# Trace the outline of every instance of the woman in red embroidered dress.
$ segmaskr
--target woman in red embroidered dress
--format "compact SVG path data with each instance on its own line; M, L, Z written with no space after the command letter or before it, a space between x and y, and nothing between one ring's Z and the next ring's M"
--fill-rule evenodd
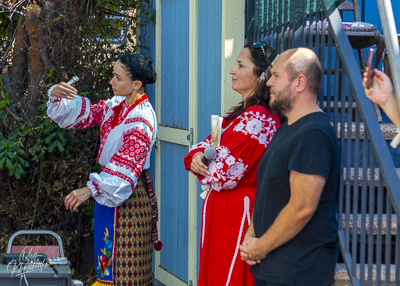
M75 211L84 202L91 197L95 198L94 241L97 279L94 285L139 285L146 286L152 284L152 240L157 241L157 204L147 170L150 166L150 153L157 137L157 122L155 113L145 93L145 85L155 83L156 74L152 67L152 60L139 54L123 55L114 65L113 77L110 82L114 95L111 99L92 105L88 98L78 96L75 88L64 82L49 89L48 114L61 128L86 128L100 125L101 142L98 157L103 170L99 173L91 173L90 178L85 187L71 192L65 199L66 208Z
M232 89L241 94L243 101L223 117L220 147L216 147L216 156L207 167L201 160L204 155L205 148L210 146L210 136L193 147L184 160L186 170L190 171L197 176L205 191L202 214L202 223L200 249L200 265L198 286L215 286L224 285L247 286L254 285L254 279L247 264L241 260L239 247L250 223L257 183L256 173L259 162L272 137L280 125L279 116L271 113L269 106L269 91L266 85L268 69L277 54L272 48L262 43L248 43L238 56L235 66L231 68L230 73L232 77Z

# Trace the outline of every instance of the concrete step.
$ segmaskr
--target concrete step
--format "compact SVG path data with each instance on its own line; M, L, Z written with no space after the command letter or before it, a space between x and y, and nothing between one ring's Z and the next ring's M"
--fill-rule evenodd
M390 141L396 136L397 132L395 125L391 123L380 123L380 128L384 136L385 140ZM360 139L361 141L364 137L365 131L364 124L363 122L360 122L359 131L357 132ZM351 127L351 138L349 139L355 139L356 135L356 124L352 122ZM345 139L348 139L348 125L347 121L344 125L344 135ZM337 137L341 139L341 124L339 121L337 131Z
M362 168L358 168L357 176L358 184L356 185L361 186L365 178L368 181L365 183L369 184L371 180L371 168L367 168L366 171L366 175ZM354 186L354 184L356 176L355 168L350 168L349 171L350 175L348 178L347 173L347 169L345 166L343 169L343 179L344 185L348 183L352 186ZM372 170L372 174L374 178L374 185L378 187L379 173L379 168L373 168ZM396 172L400 180L400 168L396 168ZM383 184L385 186L384 181Z
M350 279L347 270L344 263L339 263L336 265L335 276L335 281L333 285L338 286L351 286ZM396 281L395 276L396 271L395 270L395 264L390 264L389 285L394 286ZM380 285L386 285L386 266L381 264L380 277ZM372 285L376 285L377 279L377 266L373 264L372 269ZM360 266L358 263L356 266L356 273L358 278L360 279ZM368 278L368 267L369 266L365 265L365 276L363 276ZM365 279L365 283L360 283L360 285L367 285L369 279Z
M342 213L342 227L345 228L348 221L351 234L356 224L357 230L357 234L361 234L361 227L363 224L363 218L361 214L357 214L356 217L352 214L347 215ZM376 235L378 228L378 221L379 217L375 214L371 217L368 213L365 216L365 233L370 235L370 225L372 222L372 234ZM398 227L397 219L397 215L392 213L391 218L391 224L390 226L391 230L391 234L395 236L397 232L397 225ZM386 235L387 231L387 215L382 213L382 229L381 233Z

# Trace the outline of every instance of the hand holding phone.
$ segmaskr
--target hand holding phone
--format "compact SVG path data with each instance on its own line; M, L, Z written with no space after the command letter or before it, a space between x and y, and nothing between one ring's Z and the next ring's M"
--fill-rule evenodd
M371 88L373 83L373 79L375 64L375 50L374 48L370 48L369 52L368 61L368 67L367 84L367 88L369 89ZM374 63L374 67L373 65Z

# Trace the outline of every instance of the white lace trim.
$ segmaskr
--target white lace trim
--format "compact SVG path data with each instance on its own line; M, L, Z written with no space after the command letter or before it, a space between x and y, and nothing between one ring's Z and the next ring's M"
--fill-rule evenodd
M248 196L247 195L244 199L244 209L240 228L236 246L232 262L230 268L227 281L225 286L228 286L230 282L233 270L238 253L239 249L239 247L243 233L244 224L247 217L248 224L249 226L251 222L250 211L250 200Z
M203 211L202 226L202 231L201 244L201 248L203 248L204 240L205 231L206 215L206 211L208 199L211 192L212 191L208 191L207 194L206 201L205 199Z

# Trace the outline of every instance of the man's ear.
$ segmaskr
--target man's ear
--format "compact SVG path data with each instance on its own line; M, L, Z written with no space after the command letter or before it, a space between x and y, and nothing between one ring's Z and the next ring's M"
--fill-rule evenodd
M295 88L297 92L302 92L306 89L307 85L307 79L304 74L300 74L296 79L295 82L296 80L296 86Z

